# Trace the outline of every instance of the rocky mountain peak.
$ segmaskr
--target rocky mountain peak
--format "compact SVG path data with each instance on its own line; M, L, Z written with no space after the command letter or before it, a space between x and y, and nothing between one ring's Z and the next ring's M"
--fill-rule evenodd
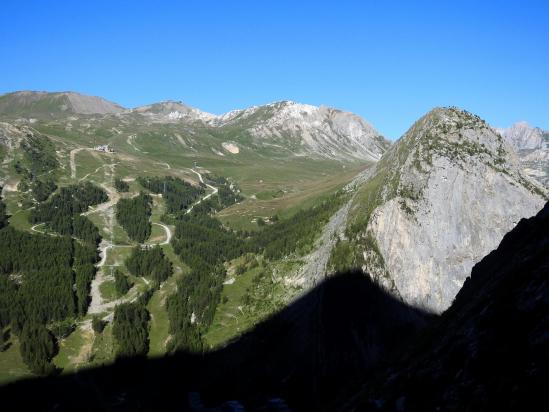
M519 162L510 145L484 121L477 116L457 108L437 108L428 113L414 124L402 138L393 145L380 161L373 176L360 188L351 212L351 223L355 230L350 233L364 245L362 259L365 270L408 303L433 312L441 312L449 306L474 264L497 245L505 233L522 218L531 216L543 206L546 192L522 173Z
M520 121L507 128L500 128L494 129L499 133L513 146L515 150L535 150L544 148L547 148L548 145L544 138L544 134L549 134L538 127L531 127L527 121Z
M256 106L242 110L231 111L212 120L211 124L217 126L238 126L246 130L258 141L290 148L299 155L310 155L335 159L355 159L377 161L390 145L372 125L357 115L324 106L320 107L288 101L280 101L260 106Z

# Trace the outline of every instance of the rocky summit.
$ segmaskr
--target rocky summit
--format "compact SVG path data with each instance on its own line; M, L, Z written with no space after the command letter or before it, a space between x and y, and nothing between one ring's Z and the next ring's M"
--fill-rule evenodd
M523 173L518 159L509 143L477 116L457 108L439 108L430 112L414 124L409 130L384 156L378 164L372 177L359 187L350 215L348 234L355 248L355 260L380 283L409 304L436 313L444 311L452 302L475 263L497 246L503 236L523 217L531 216L541 209L547 196L545 190Z

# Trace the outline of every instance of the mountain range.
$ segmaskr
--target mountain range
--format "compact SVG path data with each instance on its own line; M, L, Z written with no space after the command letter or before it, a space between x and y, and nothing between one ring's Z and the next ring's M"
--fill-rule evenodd
M540 251L546 240L535 225L546 225L545 212L537 215L548 199L548 133L521 122L508 129L495 129L474 113L454 107L435 108L417 120L401 138L391 143L361 116L327 107L282 101L214 115L172 100L129 109L101 98L70 92L53 93L24 91L0 95L0 239L4 242L0 256L0 365L0 384L62 370L69 376L83 368L107 368L134 354L138 359L180 354L193 371L184 381L191 392L195 375L197 386L215 404L234 396L256 407L278 392L300 409L307 410L298 393L317 398L315 409L325 401L342 408L399 409L399 405L423 405L408 395L397 396L400 382L381 390L372 376L390 382L380 364L399 352L414 365L425 357L402 350L397 336L419 348L437 347L452 370L451 359L463 359L464 346L448 348L432 336L441 321L441 337L484 318L482 305L502 305L501 295L491 290L508 290L503 262L516 269L522 256L527 263L544 259ZM128 390L130 406L140 394L110 381L115 389L106 398L109 405ZM350 370L347 387L328 392ZM535 284L517 286L522 302ZM524 270L534 284L540 271L529 266ZM482 324L474 327L496 336L502 333ZM259 379L258 364L270 371L267 380ZM436 366L429 357L429 379L436 379ZM359 390L360 382L369 382L375 390ZM482 303L475 291L491 298ZM181 364L177 361L170 369L170 377ZM102 387L90 373L92 385ZM470 379L483 380L468 370ZM214 377L221 364L224 374ZM548 289L540 284L540 297ZM460 307L468 314L459 319Z
M24 117L32 119L55 119L71 116L88 115L113 115L121 122L193 124L198 121L205 128L246 131L251 137L256 145L272 147L286 152L290 151L296 156L315 156L334 159L378 160L390 144L368 122L353 114L322 106L318 107L287 101L283 101L241 110L235 110L218 116L207 113L175 101L167 101L130 109L125 109L118 105L98 97L87 96L72 92L56 93L34 92L16 92L0 96L0 116L8 116L16 118ZM232 147L232 151L238 150L239 141L225 143L225 147Z

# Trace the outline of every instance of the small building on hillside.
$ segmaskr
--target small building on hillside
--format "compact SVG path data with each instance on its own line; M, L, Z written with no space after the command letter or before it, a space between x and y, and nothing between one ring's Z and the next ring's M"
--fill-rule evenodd
M113 149L108 145L110 144L106 144L104 145L98 145L94 147L94 150L101 152L108 153L114 153L114 149Z

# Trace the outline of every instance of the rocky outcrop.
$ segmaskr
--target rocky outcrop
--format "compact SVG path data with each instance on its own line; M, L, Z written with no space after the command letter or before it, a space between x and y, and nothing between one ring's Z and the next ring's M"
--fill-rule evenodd
M542 207L546 194L542 189L523 175L517 158L510 146L481 119L464 111L450 108L434 110L421 119L391 148L380 162L373 177L361 187L352 210L351 234L362 249L364 269L372 274L380 273L378 281L389 287L406 302L432 312L440 313L450 305L475 263L497 246L503 237L521 218L532 216ZM380 256L384 268L368 267L366 256L373 251Z
M346 112L323 106L318 107L289 101L283 101L230 112L212 119L209 123L217 127L238 127L250 133L258 144L269 146L281 146L289 149L299 156L310 155L333 159L355 159L377 161L390 145L371 125L359 116Z
M204 112L178 101L165 101L135 108L128 112L140 114L152 121L159 122L171 122L184 121L188 122L201 121L209 121L216 118L216 116L212 114Z
M549 132L536 127L531 127L527 122L519 122L508 128L504 129L496 129L516 150L522 165L524 173L541 183L545 188L549 188Z

